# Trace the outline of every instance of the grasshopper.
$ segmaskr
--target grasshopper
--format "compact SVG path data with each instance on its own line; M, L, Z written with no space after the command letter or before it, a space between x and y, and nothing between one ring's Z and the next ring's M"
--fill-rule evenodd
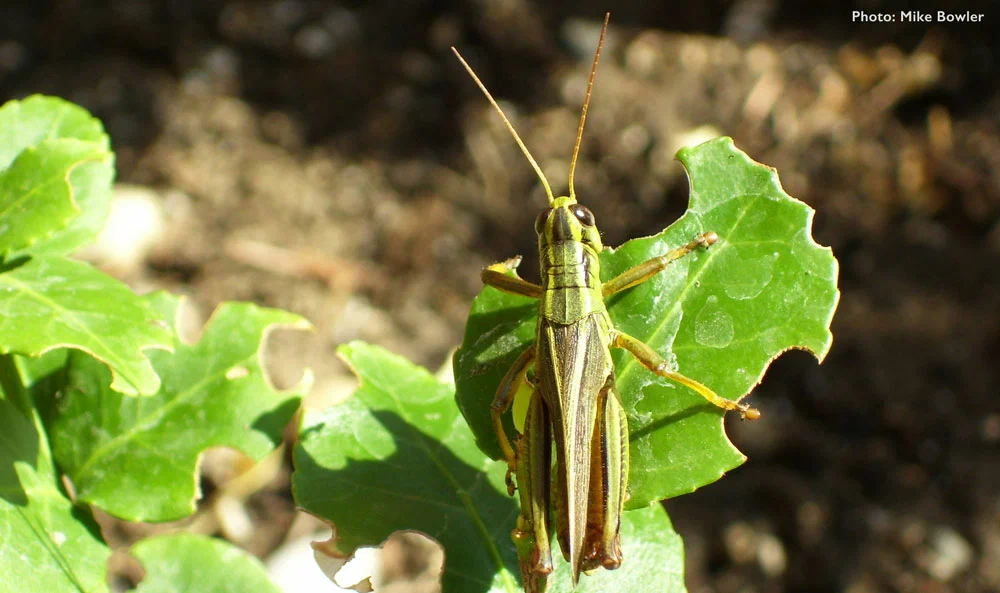
M526 590L544 590L546 577L553 569L550 545L550 504L554 503L555 529L562 553L571 566L574 586L581 572L617 568L621 565L620 520L628 494L629 436L626 414L616 387L611 348L623 348L652 372L690 388L721 409L738 411L745 419L756 419L760 412L744 404L722 398L706 386L673 370L665 359L644 342L614 328L604 301L610 296L644 282L690 252L718 242L716 232L705 232L685 245L635 266L607 282L601 282L599 256L604 247L591 210L576 202L574 174L595 75L610 16L606 15L590 74L569 171L568 196L555 197L545 175L489 91L454 46L452 50L499 115L541 181L548 199L548 207L536 218L541 284L532 283L517 276L519 257L487 267L482 274L484 284L509 293L536 298L539 304L535 341L519 357L501 381L491 406L492 422L508 468L506 481L509 495L518 490L521 510L511 537L516 545ZM518 389L525 384L532 387L523 432L510 443L502 424L502 417L510 408ZM553 441L555 445L554 477L552 455Z

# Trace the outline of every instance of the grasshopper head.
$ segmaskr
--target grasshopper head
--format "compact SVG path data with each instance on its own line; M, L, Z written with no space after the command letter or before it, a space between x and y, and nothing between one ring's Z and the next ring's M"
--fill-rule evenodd
M574 198L565 196L554 199L549 207L539 214L535 224L535 230L538 235L540 248L554 243L569 241L580 242L591 247L597 253L602 252L603 246L593 213L586 207L576 202Z

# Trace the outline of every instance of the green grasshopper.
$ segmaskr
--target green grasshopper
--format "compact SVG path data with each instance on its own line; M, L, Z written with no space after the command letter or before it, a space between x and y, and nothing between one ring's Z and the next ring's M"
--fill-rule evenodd
M508 467L507 485L510 496L515 490L512 474L516 479L521 509L512 537L516 545L526 590L544 590L546 577L551 571L549 504L554 501L556 534L564 556L571 565L574 586L581 572L621 566L620 519L628 495L629 437L626 415L616 388L611 348L624 348L652 372L688 387L722 410L738 410L747 420L759 417L757 409L720 397L706 386L671 369L667 361L644 342L614 328L604 301L610 296L648 280L676 260L699 248L707 248L719 240L714 232L703 233L688 244L640 264L605 283L600 280L599 254L604 248L592 212L575 200L574 174L596 70L608 24L606 15L589 79L569 171L569 195L555 198L546 177L489 91L455 48L451 48L503 121L543 184L550 205L535 220L539 248L541 285L529 282L516 275L519 257L487 267L482 274L484 284L506 292L540 299L535 342L520 355L501 381L491 408L491 418ZM523 432L510 443L502 424L502 417L510 408L519 387L532 387ZM552 443L554 438L556 476L552 476Z

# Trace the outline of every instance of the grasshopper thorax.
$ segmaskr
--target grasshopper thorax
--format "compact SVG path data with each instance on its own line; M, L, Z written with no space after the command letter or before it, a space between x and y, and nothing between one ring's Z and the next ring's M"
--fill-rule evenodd
M578 203L573 197L563 196L554 200L549 207L540 213L536 220L535 230L538 235L540 248L563 242L572 242L581 243L591 248L595 254L603 251L603 246L593 213L586 207Z

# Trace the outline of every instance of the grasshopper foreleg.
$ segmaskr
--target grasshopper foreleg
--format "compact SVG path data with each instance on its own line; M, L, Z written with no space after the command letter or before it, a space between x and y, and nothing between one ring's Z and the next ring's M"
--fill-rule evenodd
M708 232L700 235L689 243L679 248L674 249L662 256L656 257L639 264L627 270L618 276L603 284L602 290L604 298L642 283L666 268L671 263L698 248L707 247L717 242L718 238L717 234L713 232Z
M508 293L535 298L540 298L542 294L542 286L526 281L518 276L516 270L521 261L521 256L516 256L505 261L490 265L481 272L481 279L484 284ZM514 272L513 276L509 275L510 270Z
M586 572L602 567L610 570L620 567L622 559L620 543L620 520L627 497L627 486L629 467L629 452L627 419L616 389L614 374L610 374L598 400L598 413L592 451L591 468L590 498L588 506L587 532L582 570Z
M641 364L658 375L680 383L695 391L713 405L726 410L738 410L744 419L754 420L760 417L759 411L744 404L722 398L706 386L671 369L666 360L645 343L638 339L617 330L612 330L611 346L624 349L631 353Z

